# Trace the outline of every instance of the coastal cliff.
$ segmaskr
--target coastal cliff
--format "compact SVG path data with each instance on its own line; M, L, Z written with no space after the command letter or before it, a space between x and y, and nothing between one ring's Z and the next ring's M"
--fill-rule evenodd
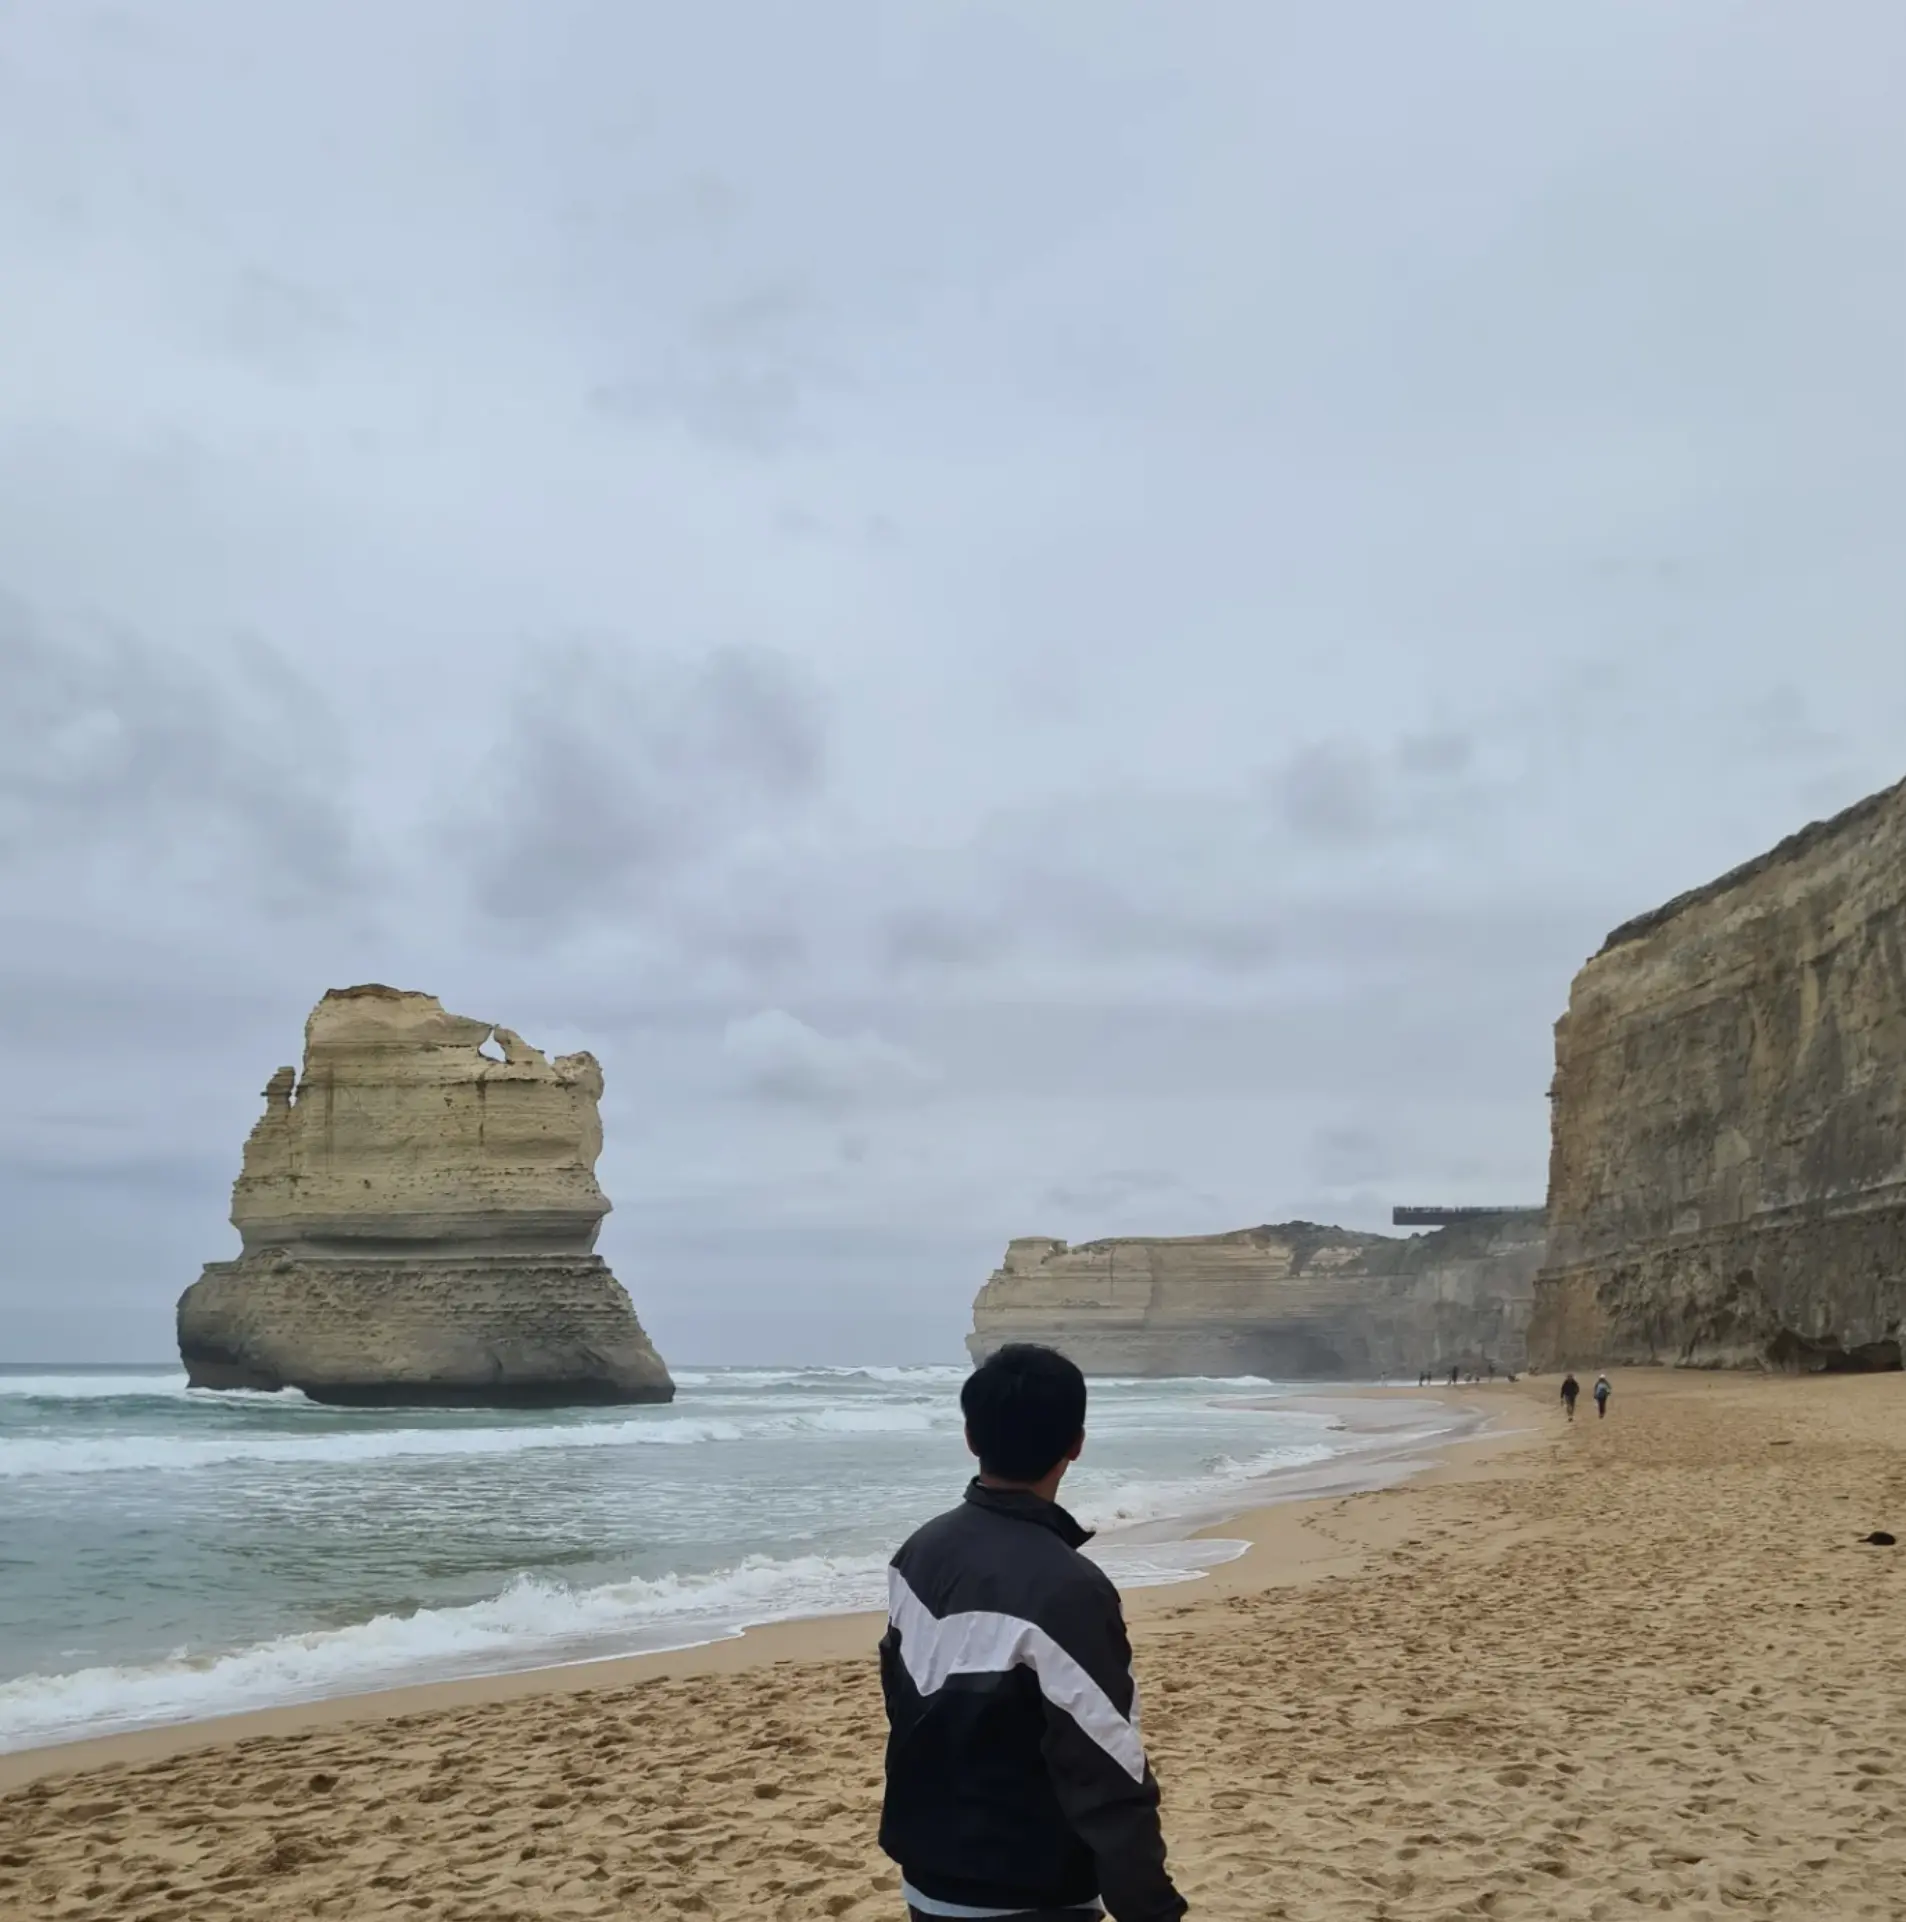
M211 1263L178 1302L179 1350L195 1387L300 1390L321 1401L511 1405L670 1400L674 1387L622 1288L593 1248L609 1203L595 1180L602 1070L587 1052L549 1060L510 1030L446 1012L435 997L372 985L327 992L306 1022L303 1072L281 1067L265 1087L265 1111L247 1141L230 1211L244 1248L237 1261Z
M1195 1237L1112 1239L1074 1246L1045 1236L1015 1239L976 1299L969 1349L976 1360L1009 1341L1036 1341L1060 1348L1090 1373L1152 1376L1257 1374L1280 1379L1363 1378L1452 1368L1522 1367L1531 1285L1545 1246L1540 1211L1504 1211L1405 1239L1298 1222Z
M1655 1361L1704 1366L1899 1367L1906 1308L1906 782L1785 840L1766 855L1617 929L1576 978L1556 1035L1549 1198L1550 1262L1538 1279L1530 1350L1540 1365Z

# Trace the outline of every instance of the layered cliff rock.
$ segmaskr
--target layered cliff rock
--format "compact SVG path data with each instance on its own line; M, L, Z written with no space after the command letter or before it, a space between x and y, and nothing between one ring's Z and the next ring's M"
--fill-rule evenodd
M1544 1240L1540 1212L1491 1215L1424 1235L1397 1238L1299 1222L1200 1237L1111 1239L1073 1247L1045 1236L1016 1239L976 1299L969 1348L976 1360L1009 1341L1036 1341L1060 1348L1090 1373L1151 1376L1256 1374L1278 1379L1365 1378L1455 1366L1521 1368L1533 1276L1542 1259Z
M609 1203L595 1180L602 1071L587 1052L549 1060L510 1030L445 1012L435 997L372 985L328 992L307 1020L303 1073L284 1066L271 1078L234 1187L231 1217L244 1246L237 1261L210 1263L178 1303L179 1347L194 1386L298 1389L334 1402L505 1405L669 1400L674 1387L622 1288L593 1248Z
M1556 1034L1549 1200L1551 1262L1538 1280L1532 1352L1545 1365L1623 1361L1814 1368L1899 1365L1906 1308L1906 782L1788 839L1763 857L1618 929L1577 976Z

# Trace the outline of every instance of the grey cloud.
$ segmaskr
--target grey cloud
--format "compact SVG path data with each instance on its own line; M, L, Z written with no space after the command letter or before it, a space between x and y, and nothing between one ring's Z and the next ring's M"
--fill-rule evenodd
M1256 901L1230 905L1186 893L1179 876L1148 864L1147 871L1113 876L1092 865L1067 866L1057 859L1033 873L1010 879L1007 922L1077 964L1159 959L1185 961L1225 971L1257 968L1277 952L1280 937Z
M1281 820L1300 841L1327 850L1363 850L1378 842L1436 833L1450 822L1449 800L1460 797L1477 759L1477 742L1472 730L1441 727L1403 733L1385 750L1361 739L1341 738L1307 744L1273 770L1268 783ZM1424 784L1439 791L1433 806Z
M757 886L755 876L739 876L730 897L721 903L719 913L691 912L678 915L673 927L684 948L697 957L726 964L744 981L766 982L797 975L811 956L811 932L802 925L800 903L775 900L766 885Z
M1748 703L1745 714L1747 751L1785 761L1814 761L1840 752L1847 744L1843 734L1820 726L1811 718L1810 706L1804 690L1789 681Z
M1354 742L1328 742L1305 747L1272 775L1272 787L1284 821L1300 838L1330 847L1355 846L1373 839L1383 824L1383 798L1378 765L1367 751Z
M1297 1191L1280 1200L1276 1212L1282 1219L1332 1224L1367 1232L1396 1232L1391 1221L1391 1211L1397 1198L1389 1190L1332 1188L1321 1191Z
M1378 1132L1361 1124L1351 1123L1322 1128L1312 1136L1308 1156L1311 1175L1326 1189L1359 1188L1376 1182L1395 1171L1395 1156Z
M986 915L963 915L950 909L928 906L908 906L887 915L879 926L877 937L882 960L889 970L902 974L918 969L969 968L1010 945L1012 933L999 919Z
M225 345L237 358L272 376L289 379L307 376L317 369L325 352L343 336L347 325L336 306L315 292L255 264L238 274L228 304Z
M18 864L52 857L119 876L146 863L175 876L236 882L262 907L281 909L346 895L361 881L344 795L344 757L320 698L301 674L260 639L235 639L211 662L167 650L119 627L62 623L56 631L19 601L0 594L0 858Z
M1866 793L1874 791L1879 782L1876 776L1850 776L1843 769L1804 779L1795 786L1794 793L1800 812L1810 818L1822 818L1837 812Z
M1829 35L1802 9L1573 9L1389 9L1385 62L1350 12L1216 0L1189 37L1171 10L1130 6L755 9L747 61L718 9L388 0L373 35L324 0L203 0L189 9L0 8L0 228L9 351L0 355L0 575L40 621L5 636L0 734L0 1040L25 1095L0 1114L0 1280L12 1353L168 1344L176 1287L229 1242L228 1187L260 1087L323 986L384 977L606 1060L611 1252L670 1358L955 1355L972 1290L1014 1230L1195 1232L1300 1213L1381 1227L1392 1199L1520 1199L1541 1189L1552 1019L1605 931L1893 777L1906 731L1906 398L1896 340L1906 176L1895 88L1906 14L1862 0ZM748 1060L721 1050L724 1023L778 1010L807 1033L754 1031ZM36 1155L107 1170L87 1185L26 1174ZM609 636L524 665L523 636ZM916 1090L863 1036L939 1072Z
M795 540L811 540L825 537L828 530L827 522L823 518L797 503L789 503L778 509L775 518L775 525L780 532Z
M1279 953L1283 936L1275 910L1260 894L1211 881L1214 852L1235 849L1250 810L1223 797L1137 796L1090 792L1033 810L1000 809L985 820L967 848L898 866L880 876L871 940L878 966L894 981L1009 974L1016 968L1058 962L1088 971L1116 969L1125 964L1181 964L1234 977L1261 972Z
M589 408L606 419L633 424L679 423L695 436L723 448L758 455L784 453L814 441L802 421L802 386L793 371L772 365L742 364L706 366L690 363L647 376L636 376L591 387L587 397Z
M1245 974L1258 972L1275 961L1285 946L1282 930L1264 921L1241 917L1235 920L1203 923L1188 930L1184 946L1190 955L1200 958L1220 973Z
M1058 1004L996 998L883 1010L883 1033L944 1065L948 1093L1001 1101L1052 1099L1230 1104L1264 1099L1299 1103L1311 1120L1294 1152L1307 1151L1320 1104L1380 1105L1386 1097L1436 1102L1471 1097L1524 1101L1532 1118L1531 1154L1545 1154L1540 1104L1551 1068L1550 1027L1564 1002L1574 958L1549 970L1508 963L1498 975L1466 977L1459 968L1435 968L1405 979L1353 979L1324 994L1296 994L1229 1007L1199 994L1152 1004L1115 995Z
M482 771L480 808L460 816L452 828L483 910L500 921L574 927L653 899L660 885L686 867L715 856L752 832L774 836L823 783L824 743L818 698L810 682L786 660L768 652L728 647L696 658L573 642L539 653L525 683L507 705L501 738Z
M1099 1220L1122 1218L1134 1207L1185 1191L1186 1185L1177 1175L1161 1170L1110 1169L1076 1181L1051 1185L1039 1197L1037 1205L1076 1219Z
M846 386L842 373L816 345L813 303L797 285L773 280L707 301L687 318L675 338L648 347L638 368L590 388L587 404L603 417L638 424L671 423L719 449L756 455L777 455L821 444L813 403L816 395Z
M83 939L62 953L59 923L20 912L16 905L7 922L11 938L0 960L0 1049L16 1051L46 1033L35 1012L56 1008L62 1018L100 1048L101 1106L110 1100L109 1068L113 1060L136 1049L141 1040L160 1035L193 1053L237 1034L263 1047L275 1023L302 1018L303 1010L285 1002L249 971L217 966L205 957L180 955L160 942L130 933L110 950Z
M1146 900L1141 881L1124 890L1106 886L1087 876L1047 873L1036 891L1001 888L1013 901L999 910L901 907L881 921L875 947L885 971L896 980L1010 971L1016 962L1055 957L1086 969L1112 969L1132 961L1179 962L1229 976L1261 972L1282 950L1282 932L1259 914L1189 910L1166 899Z
M1319 961L1391 973L1450 961L1500 973L1498 963L1554 951L1615 896L1558 898L1539 851L1517 849L1517 775L1487 781L1478 770L1481 740L1505 743L1508 759L1522 753L1523 735L1507 720L1490 736L1452 729L1375 746L1349 740L1300 748L1270 778L1279 806L1268 828L1260 799L1244 791L1080 792L1035 809L996 809L966 846L883 871L866 890L875 904L870 943L887 980L904 984L1011 976L1058 966L1108 982L1135 969L1205 978L1218 987L1274 986L1287 970ZM1454 866L1434 881L1384 867L1405 846L1425 847ZM1528 885L1511 901L1473 885L1493 849L1496 879L1527 873Z
M235 1167L208 1155L142 1154L106 1158L83 1150L63 1152L57 1141L46 1151L11 1158L11 1171L28 1179L94 1188L116 1196L130 1193L214 1192L229 1185Z
M1404 735L1397 745L1397 762L1406 774L1426 778L1443 778L1461 775L1469 769L1475 759L1475 744L1471 735L1459 729L1445 728Z
M801 1106L839 1107L912 1097L926 1090L938 1078L935 1068L868 1029L842 1036L828 1035L780 1009L771 1009L729 1022L721 1044L745 1091L764 1099Z
M697 220L718 230L729 226L741 210L744 199L732 181L717 173L702 170L692 177L682 189L681 202Z
M786 282L767 284L706 304L697 317L696 334L713 348L731 349L781 337L807 313L810 304L800 289Z
M832 520L795 501L777 507L773 521L776 531L793 541L806 542L830 541L859 542L871 553L889 553L903 545L902 529L888 516L878 512L859 515L848 513Z

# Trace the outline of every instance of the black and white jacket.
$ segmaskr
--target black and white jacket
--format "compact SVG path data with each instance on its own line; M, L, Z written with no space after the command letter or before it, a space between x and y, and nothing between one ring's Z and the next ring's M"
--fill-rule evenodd
M1029 1494L989 1489L975 1481L960 1507L926 1524L898 1551L889 1570L890 1614L879 1654L890 1728L880 1846L901 1865L910 1900L929 1913L965 1915L1088 1906L1100 1897L1117 1922L1174 1922L1186 1909L1166 1870L1156 1787L1140 1740L1129 1644L1115 1585L1077 1549L1089 1536L1064 1509Z

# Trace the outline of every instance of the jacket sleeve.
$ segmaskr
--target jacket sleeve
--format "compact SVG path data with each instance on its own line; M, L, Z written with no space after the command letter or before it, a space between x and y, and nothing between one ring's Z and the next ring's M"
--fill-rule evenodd
M1108 1582L1090 1587L1067 1609L1064 1651L1041 1676L1046 1722L1043 1750L1054 1789L1070 1825L1096 1858L1102 1899L1115 1922L1175 1922L1188 1908L1169 1877L1159 1812L1159 1791L1139 1740L1130 1646L1116 1592Z

